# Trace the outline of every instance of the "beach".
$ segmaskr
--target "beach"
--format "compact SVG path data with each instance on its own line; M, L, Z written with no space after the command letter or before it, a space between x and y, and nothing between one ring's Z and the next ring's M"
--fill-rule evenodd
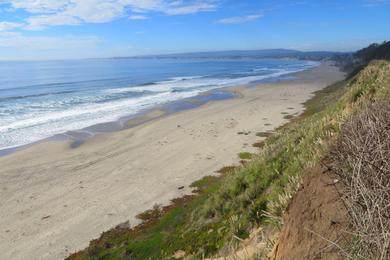
M134 216L158 204L167 205L172 199L191 193L189 185L207 175L211 175L224 166L239 164L238 152L257 152L252 144L263 139L255 133L271 131L287 122L286 115L296 116L304 111L304 104L315 92L345 77L336 67L324 62L319 67L295 74L297 79L262 84L252 87L236 87L229 89L238 96L232 99L208 103L196 108L167 115L162 111L154 110L140 118L134 119L127 124L134 126L124 130L95 135L76 148L71 148L72 140L45 141L0 158L0 249L5 259L61 259L78 250L85 248L92 239L96 238L103 232L121 223L129 221L132 226L140 222Z

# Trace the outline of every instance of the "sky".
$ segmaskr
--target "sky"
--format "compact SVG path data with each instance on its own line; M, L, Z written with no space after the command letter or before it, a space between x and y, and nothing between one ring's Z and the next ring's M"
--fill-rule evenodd
M0 60L33 60L90 58L188 52L227 50L245 50L282 48L302 50L354 51L371 43L390 40L390 0L282 0L278 1L266 0L0 0Z

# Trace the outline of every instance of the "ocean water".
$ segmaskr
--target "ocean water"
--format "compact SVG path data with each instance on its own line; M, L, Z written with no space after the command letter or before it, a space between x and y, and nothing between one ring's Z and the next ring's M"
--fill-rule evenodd
M203 92L226 87L247 84L280 77L317 66L317 62L303 61L273 60L250 60L164 59L92 59L90 60L29 62L0 62L0 150L16 147L27 144L65 132L84 128L96 124L113 121L126 116L133 115L157 105L182 99L196 96Z

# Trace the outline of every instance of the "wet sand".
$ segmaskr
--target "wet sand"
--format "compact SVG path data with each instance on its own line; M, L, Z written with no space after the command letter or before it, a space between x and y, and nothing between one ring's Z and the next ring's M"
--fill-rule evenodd
M325 63L319 67L298 74L299 79L259 85L255 87L240 87L231 89L239 94L237 98L215 102L211 102L196 108L164 116L159 110L150 113L143 124L144 117L129 122L133 127L120 131L101 134L92 137L76 148L71 148L72 140L42 142L0 158L0 251L3 259L61 259L73 252L86 247L91 239L98 237L100 233L128 220L133 225L137 224L136 215L158 204L167 204L172 199L191 192L189 185L194 181L212 173L224 166L235 164L239 161L237 154L243 151L257 151L250 145L262 139L256 136L257 132L269 131L287 122L286 114L297 115L304 110L302 103L311 97L313 92L343 78L343 74L336 68ZM249 131L248 135L237 134ZM177 189L183 185L185 189Z

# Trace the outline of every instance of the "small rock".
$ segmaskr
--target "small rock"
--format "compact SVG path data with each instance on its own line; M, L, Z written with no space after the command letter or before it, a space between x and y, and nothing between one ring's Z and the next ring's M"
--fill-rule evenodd
M185 257L186 253L182 250L179 250L175 252L173 256L174 259L179 259Z
M131 226L129 221L125 221L127 222L124 222L116 226L116 228L123 229L127 229L131 227Z

